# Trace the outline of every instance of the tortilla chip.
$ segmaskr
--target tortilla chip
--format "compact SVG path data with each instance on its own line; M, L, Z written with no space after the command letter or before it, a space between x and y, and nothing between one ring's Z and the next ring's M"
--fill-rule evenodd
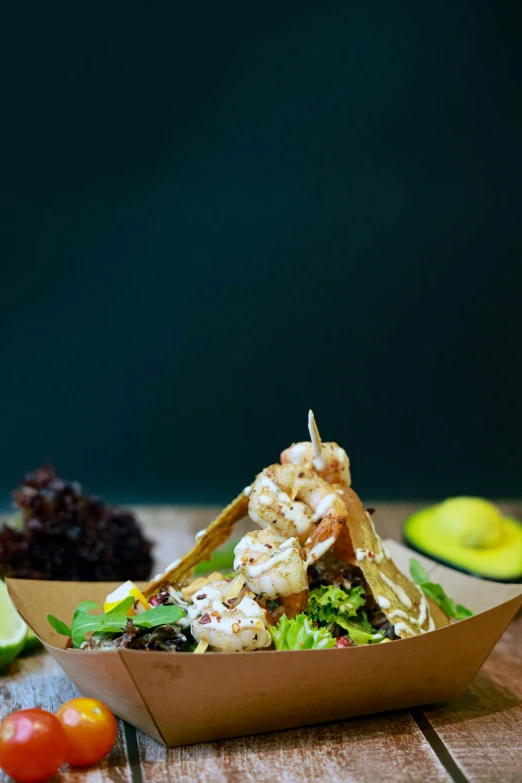
M181 583L199 563L210 558L214 550L228 540L236 523L248 514L249 499L242 491L239 496L226 507L217 518L208 525L205 532L196 542L193 548L183 556L175 566L152 580L143 591L145 598L153 595L165 581Z
M377 533L370 516L365 510L357 494L352 489L344 488L343 498L348 512L346 522L357 559L357 564L361 569L376 601L381 597L388 600L390 604L389 608L381 607L384 613L394 626L399 625L400 630L395 632L402 638L418 634L429 629L429 619L425 620L421 627L407 619L396 614L390 617L395 612L400 612L417 619L421 610L421 602L426 599L435 627L439 628L450 624L450 620L433 600L425 597L419 588L397 568ZM412 605L409 609L396 594L405 593ZM384 580L388 579L395 586L395 590ZM401 623L411 630L401 629ZM381 553L385 554L378 563Z

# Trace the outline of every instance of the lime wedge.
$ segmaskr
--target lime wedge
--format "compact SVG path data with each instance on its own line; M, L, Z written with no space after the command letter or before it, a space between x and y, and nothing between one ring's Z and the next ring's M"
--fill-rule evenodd
M11 601L5 583L0 581L0 669L14 659L23 649L26 641L27 627L25 623L19 615Z
M32 630L31 628L27 627L25 642L23 650L26 651L32 650L41 645L40 639L38 637Z

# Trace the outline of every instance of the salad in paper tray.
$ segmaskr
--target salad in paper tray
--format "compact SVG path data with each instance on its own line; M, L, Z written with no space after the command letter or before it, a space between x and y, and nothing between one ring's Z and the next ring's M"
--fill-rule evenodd
M128 581L106 597L102 613L96 603L88 601L79 604L70 624L49 614L48 619L54 630L69 637L71 647L91 650L125 648L138 650L204 653L318 649L383 644L429 632L471 615L470 611L448 599L440 585L432 583L418 561L410 561L411 580L397 568L387 548L375 530L371 509L365 509L351 486L350 465L346 452L335 443L322 443L313 414L309 411L310 442L295 443L281 453L280 462L264 469L206 530L197 535L195 546L142 589ZM231 536L235 523L248 514L257 528L246 534L234 548L234 572L216 572L193 579L194 569Z

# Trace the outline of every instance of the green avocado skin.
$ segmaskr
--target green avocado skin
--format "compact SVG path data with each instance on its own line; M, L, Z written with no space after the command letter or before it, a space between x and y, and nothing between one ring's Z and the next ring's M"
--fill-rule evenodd
M515 520L508 518L504 519L508 535L504 544L491 550L482 550L455 546L450 542L443 541L432 519L436 506L415 513L406 520L403 531L403 539L407 546L439 563L476 577L500 582L517 583L522 582L522 526Z

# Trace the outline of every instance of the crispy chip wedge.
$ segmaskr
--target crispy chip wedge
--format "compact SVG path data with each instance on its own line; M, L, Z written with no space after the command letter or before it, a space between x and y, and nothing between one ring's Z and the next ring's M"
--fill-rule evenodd
M358 495L351 489L345 487L343 497L348 512L346 522L350 535L352 545L357 557L357 564L361 569L374 597L381 607L385 615L393 624L398 635L402 638L419 634L430 629L429 617L422 607L427 605L433 621L431 629L443 627L450 624L450 620L432 599L426 598L418 587L397 568L382 541L376 532L371 516L365 510ZM422 625L411 621L420 619L426 615ZM379 597L385 600L379 603Z
M199 563L210 558L214 549L227 541L232 533L235 524L247 515L249 499L242 491L219 515L216 519L209 524L204 533L196 542L193 548L181 557L177 564L150 582L143 591L145 597L152 596L165 581L181 583L187 577Z

